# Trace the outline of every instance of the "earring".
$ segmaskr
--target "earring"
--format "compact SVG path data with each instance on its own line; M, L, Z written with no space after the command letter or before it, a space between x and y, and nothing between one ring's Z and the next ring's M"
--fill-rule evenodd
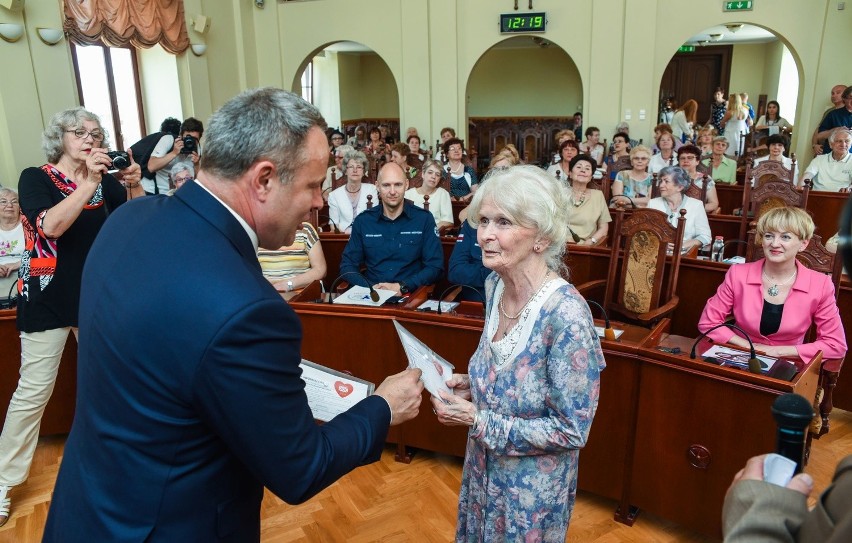
M534 252L539 253L541 251L541 247L539 245L535 245L534 248Z

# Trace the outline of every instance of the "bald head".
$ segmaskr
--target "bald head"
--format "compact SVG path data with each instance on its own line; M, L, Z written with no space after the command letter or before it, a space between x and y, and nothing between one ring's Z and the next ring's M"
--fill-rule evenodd
M400 180L404 182L406 181L405 173L399 165L393 162L387 162L380 170L377 177L377 181L392 181L390 180L398 181Z
M839 106L842 102L843 99L842 96L847 87L847 86L843 84L839 84L832 87L831 92L831 101L835 106Z

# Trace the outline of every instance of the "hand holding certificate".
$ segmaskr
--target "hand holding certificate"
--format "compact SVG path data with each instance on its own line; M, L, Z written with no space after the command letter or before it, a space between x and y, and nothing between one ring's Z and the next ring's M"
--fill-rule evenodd
M446 385L446 381L452 378L454 366L433 351L397 322L393 321L409 361L409 368L419 368L422 372L422 380L425 387L433 397L440 398L440 391L452 395L452 390Z

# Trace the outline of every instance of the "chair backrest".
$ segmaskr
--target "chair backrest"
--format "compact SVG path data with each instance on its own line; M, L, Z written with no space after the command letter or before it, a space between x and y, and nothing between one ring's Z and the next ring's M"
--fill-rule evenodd
M336 175L336 167L332 167L332 183L331 190L334 190L346 184L347 180L346 174L337 179Z
M681 210L677 227L670 226L666 213L652 209L644 208L633 209L628 218L624 219L624 210L620 206L617 210L611 245L611 255L604 302L607 308L611 308L629 319L650 323L665 317L675 306L670 307L666 312L660 312L661 308L673 300L676 286L681 256L686 210ZM665 267L669 246L673 247L669 277L665 287L663 283ZM619 260L621 263L619 275Z
M698 200L702 202L706 202L706 197L707 189L710 178L707 174L702 174L702 186L700 187L693 181L683 192L683 194L690 197Z
M792 166L789 170L780 162L772 160L766 160L761 162L755 166L753 160L747 161L746 166L745 180L746 184L751 185L753 180L754 187L758 187L767 181L784 181L793 183L796 160L794 154L792 157Z
M806 181L801 191L795 188L790 182L777 180L764 181L761 186L752 188L750 183L745 183L743 194L743 203L739 239L745 239L749 229L755 226L757 221L764 212L777 207L790 206L806 209L811 184L810 179Z

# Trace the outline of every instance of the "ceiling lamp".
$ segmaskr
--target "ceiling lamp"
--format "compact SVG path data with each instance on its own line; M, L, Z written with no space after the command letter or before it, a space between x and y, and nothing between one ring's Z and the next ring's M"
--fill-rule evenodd
M735 33L741 29L744 25L741 23L729 23L724 25L731 33Z

